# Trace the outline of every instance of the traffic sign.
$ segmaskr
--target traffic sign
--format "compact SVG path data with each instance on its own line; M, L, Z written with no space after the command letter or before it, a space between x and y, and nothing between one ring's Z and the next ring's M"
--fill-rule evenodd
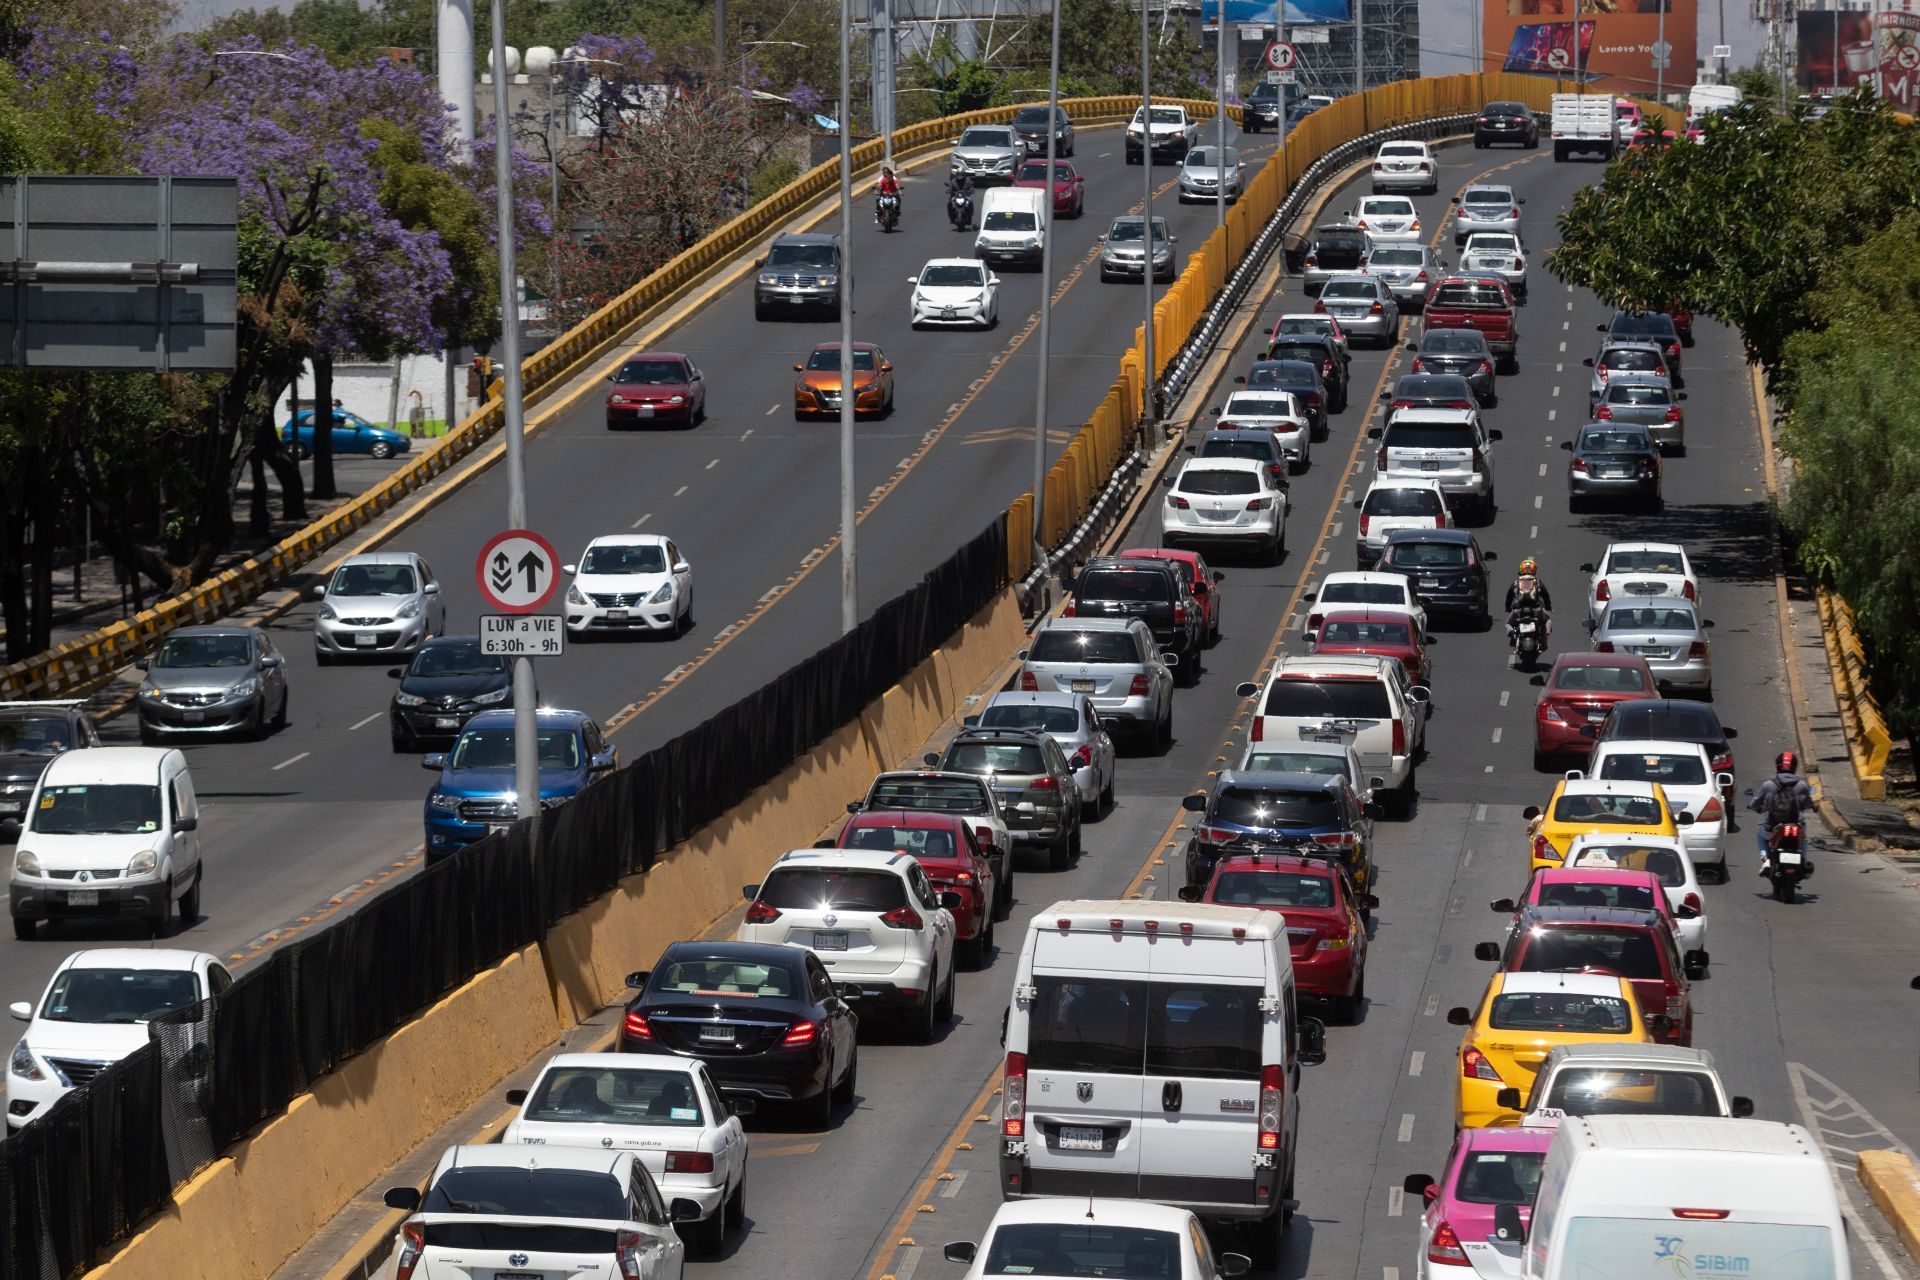
M1329 28L1322 26L1294 26L1291 31L1291 41L1294 45L1309 44L1330 44Z
M558 615L523 616L511 615L482 615L479 620L484 654L490 656L521 657L559 657L564 652L564 628Z
M1568 51L1557 47L1548 50L1547 61L1549 67L1556 70L1565 69L1570 65L1571 59Z
M483 598L490 605L507 613L520 614L533 613L545 607L555 594L560 577L557 553L547 540L532 531L515 529L503 532L490 539L481 550L476 565L476 575Z
M1282 71L1291 70L1295 66L1297 54L1293 45L1283 41L1274 41L1268 45L1264 57L1267 67L1272 70Z
M1672 44L1663 40L1657 40L1650 46L1651 58L1651 66L1655 69L1666 69L1670 64L1670 60L1673 48Z
M1267 71L1266 78L1268 83L1277 84L1292 84L1298 82L1298 72L1293 70Z

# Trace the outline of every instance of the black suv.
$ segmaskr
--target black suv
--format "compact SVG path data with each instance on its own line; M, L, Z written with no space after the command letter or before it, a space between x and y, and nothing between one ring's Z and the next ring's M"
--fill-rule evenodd
M1051 870L1065 870L1081 850L1082 804L1072 765L1056 741L1044 732L1010 729L972 728L963 729L949 744L943 756L929 754L923 758L928 767L951 773L971 774L985 779L995 794L1014 844L1046 848Z
M838 234L798 233L776 236L766 257L758 261L754 296L756 321L822 311L838 315L843 262Z
M1344 412L1348 402L1350 378L1349 358L1338 346L1333 337L1322 334L1296 334L1279 334L1271 339L1264 359L1275 360L1295 360L1318 364L1329 400L1329 411Z
M1498 143L1516 143L1529 150L1537 148L1539 143L1539 125L1531 110L1524 104L1510 101L1488 103L1474 120L1473 142L1476 149L1483 149Z
M1012 127L1029 155L1044 157L1047 149L1047 129L1048 107L1044 105L1020 107L1013 117ZM1075 148L1075 133L1072 121L1064 108L1059 108L1055 117L1056 138L1054 143L1056 158L1073 157Z
M1279 132L1284 128L1286 111L1302 95L1298 84L1280 85L1263 81L1255 85L1243 108L1242 133L1251 134L1267 131Z
M31 793L46 768L56 756L74 749L101 746L99 735L84 710L84 700L0 702L0 838L17 839Z
M1440 529L1402 529L1391 531L1376 570L1406 576L1414 594L1430 612L1465 616L1482 630L1491 625L1488 564L1495 554L1481 550L1473 533L1457 528Z
M1210 791L1186 796L1181 803L1187 811L1200 814L1185 852L1185 881L1187 885L1206 886L1220 858L1256 853L1298 841L1317 854L1337 856L1356 887L1364 892L1371 887L1371 849L1377 809L1356 791L1345 773L1334 775L1253 771L1222 771Z
M1188 686L1198 683L1200 669L1199 656L1203 643L1202 610L1179 570L1172 563L1142 559L1107 558L1091 560L1071 583L1073 594L1066 607L1064 616L1098 618L1138 618L1150 629L1156 646L1179 657L1174 670L1177 681Z

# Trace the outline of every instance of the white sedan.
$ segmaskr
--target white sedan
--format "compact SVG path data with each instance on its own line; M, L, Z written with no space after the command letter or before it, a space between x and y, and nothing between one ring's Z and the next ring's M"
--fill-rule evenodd
M674 540L662 535L623 534L597 538L588 545L578 563L562 566L572 579L565 594L565 624L570 632L627 631L665 632L676 637L692 626L692 568Z
M634 1151L666 1197L690 1199L700 1205L700 1217L687 1225L696 1250L710 1255L721 1251L728 1230L744 1222L744 1187L749 1145L740 1120L715 1086L702 1061L661 1055L634 1056L615 1053L569 1053L550 1058L529 1090L508 1092L522 1107L501 1138L502 1143Z
M1588 591L1588 616L1598 624L1610 604L1676 597L1701 605L1700 581L1684 548L1678 544L1649 542L1621 542L1610 545L1598 563L1581 564L1581 570L1591 575Z
M910 301L910 325L916 329L926 325L961 325L990 328L997 324L997 298L1000 281L981 260L965 258L942 258L929 261L909 282L914 286Z
M1678 924L1678 939L1683 952L1706 949L1707 929L1705 902L1693 863L1679 841L1665 836L1627 836L1610 833L1595 833L1572 837L1563 866L1650 871L1660 880Z
M1293 393L1270 389L1250 391L1238 391L1230 394L1218 414L1220 428L1264 429L1271 433L1296 473L1310 465L1311 421Z
M1461 271L1468 273L1483 273L1495 275L1505 281L1516 297L1524 297L1527 292L1528 257L1520 238L1516 233L1504 231L1482 231L1468 235L1461 257Z
M1177 1280L1221 1280L1246 1274L1252 1264L1245 1254L1214 1252L1198 1219L1188 1210L1136 1200L1085 1198L1040 1198L1003 1203L997 1208L982 1240L948 1243L943 1252L948 1261L968 1265L964 1280L1003 1276L1060 1277L1124 1276Z
M1680 841L1695 867L1713 867L1725 883L1727 814L1721 798L1724 790L1732 788L1731 774L1713 772L1707 749L1698 743L1680 741L1612 740L1596 744L1585 772L1591 777L1656 782L1662 786L1675 813L1692 815L1692 821L1680 827Z
M1402 574L1364 571L1340 571L1327 574L1308 610L1304 627L1305 639L1310 642L1316 640L1322 618L1336 606L1363 606L1369 609L1402 612L1414 619L1417 631L1424 636L1427 631L1427 614L1424 606L1413 593L1410 580Z

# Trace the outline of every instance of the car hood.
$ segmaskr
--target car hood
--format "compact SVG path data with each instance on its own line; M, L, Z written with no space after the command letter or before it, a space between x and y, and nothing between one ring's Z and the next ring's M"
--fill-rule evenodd
M359 597L329 594L322 598L322 603L332 607L338 616L375 617L393 617L405 606L420 597L412 595L379 595Z
M509 679L505 673L495 672L485 673L424 676L407 676L399 684L400 691L432 701L443 699L466 699L509 686Z
M1013 188L1020 189L1046 190L1048 184L1045 179L1021 179L1012 184ZM1053 189L1056 196L1071 194L1074 185L1072 180L1066 179L1057 179L1053 184Z
M916 294L921 298L936 301L953 301L970 300L984 293L988 287L983 283L963 286L939 285L916 285Z
M121 871L130 863L136 854L158 848L163 840L163 834L157 830L141 833L104 833L72 835L24 832L19 843L19 849L31 851L41 858L44 867L93 871Z
M36 1019L29 1028L26 1038L33 1050L44 1057L98 1061L118 1061L148 1043L150 1036L148 1023L80 1023Z
M159 689L179 691L224 691L254 677L256 673L252 667L168 668L152 668L146 674L146 681Z
M609 398L619 397L628 402L640 402L665 400L677 395L684 397L690 393L690 383L634 383L630 384L615 384L609 390Z
M801 384L814 389L837 390L841 388L841 375L839 370L803 370L798 378ZM856 389L870 385L875 380L876 372L872 370L856 370L854 384Z
M500 795L515 792L515 772L512 767L475 769L445 769L436 789L443 794L454 794L471 797ZM584 769L575 770L543 768L540 772L540 787L542 797L571 796L581 790L585 783L587 775Z
M1022 147L1010 144L1005 146L995 145L968 145L955 147L953 153L956 158L975 160L986 160L1017 156L1023 151Z
M570 584L584 593L607 593L630 594L640 592L650 593L672 580L672 574L663 572L657 573L614 574L576 574Z
M0 753L0 782L35 782L55 757L21 753Z
M1184 176L1216 180L1220 177L1221 170L1218 166L1204 165L1192 165L1183 167ZM1241 166L1236 165L1227 167L1226 172L1229 178L1236 176L1241 172Z

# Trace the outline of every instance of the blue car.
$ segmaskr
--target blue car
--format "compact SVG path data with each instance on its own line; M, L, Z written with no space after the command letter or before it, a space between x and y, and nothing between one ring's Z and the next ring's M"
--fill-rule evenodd
M410 439L407 434L378 426L344 409L334 409L333 415L332 450L335 455L362 454L378 459L386 459L410 451ZM314 412L306 409L297 416L297 439L294 420L283 424L282 439L289 444L296 459L305 459L311 455L313 443Z
M1341 859L1356 888L1364 892L1371 888L1371 850L1375 812L1344 775L1333 775L1233 770L1220 772L1212 790L1187 796L1182 807L1201 815L1184 855L1187 885L1207 885L1221 856L1258 853L1262 848L1301 842Z
M421 766L441 773L425 802L426 857L429 863L444 858L517 820L515 789L513 710L482 711L468 720L450 752L424 755ZM599 725L582 711L542 709L537 716L541 802L544 809L555 809L619 767L618 752L607 745Z

